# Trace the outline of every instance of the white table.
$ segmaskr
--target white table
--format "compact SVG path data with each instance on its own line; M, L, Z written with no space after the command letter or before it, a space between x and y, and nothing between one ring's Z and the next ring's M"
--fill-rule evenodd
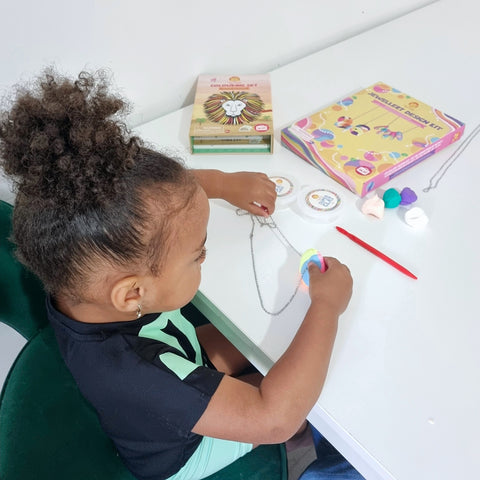
M337 257L350 266L354 280L354 293L347 312L342 316L325 387L309 418L367 479L424 480L470 479L480 476L479 434L480 430L480 381L480 326L477 299L480 295L480 256L478 247L480 210L477 191L480 179L479 136L454 163L434 191L422 193L432 176L460 143L454 144L391 181L387 187L411 187L420 196L416 204L425 210L431 220L425 229L415 230L405 224L399 209L387 211L383 221L368 218L360 212L360 199L279 145L279 130L299 118L379 80L400 89L466 122L466 137L480 121L477 93L480 82L480 34L470 1L439 2L272 72L276 142L274 155L188 155L188 134L191 106L139 127L138 133L158 147L169 147L170 153L179 154L194 168L218 168L227 171L245 170L293 173L302 184L326 185L342 193L346 204L342 217L336 222L386 253L420 277L417 281L410 279L337 233L332 224L317 224L306 221L290 208L272 215L280 230L300 252L314 246L326 255ZM213 201L208 236L208 257L196 303L259 369L265 373L286 348L295 333L308 306L308 293L302 290L283 313L274 317L261 309L253 277L249 240L250 218L237 216L234 208L221 201ZM256 228L254 246L265 304L275 310L286 302L295 287L298 256L267 229Z

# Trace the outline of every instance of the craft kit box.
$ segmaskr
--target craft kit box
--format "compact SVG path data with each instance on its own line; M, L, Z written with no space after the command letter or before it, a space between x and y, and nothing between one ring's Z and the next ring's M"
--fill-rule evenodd
M452 117L388 85L379 82L282 129L281 136L282 145L289 149L361 197L442 149L460 138L464 131L464 124Z
M273 153L273 119L270 78L269 74L259 74L257 75L200 75L198 78L190 128L190 143L192 153Z

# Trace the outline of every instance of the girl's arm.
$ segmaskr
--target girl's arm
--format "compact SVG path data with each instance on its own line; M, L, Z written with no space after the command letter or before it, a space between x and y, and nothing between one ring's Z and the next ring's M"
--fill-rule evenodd
M209 198L221 198L238 207L248 211L254 215L267 216L274 212L276 196L275 184L264 173L248 172L242 172L228 173L218 170L192 170L195 176Z
M337 328L338 318L345 309L351 297L352 281L348 268L335 259L327 257L328 270L323 274L314 264L309 265L311 305L290 346L263 379L258 388L229 376L224 377L204 413L192 430L198 434L256 444L283 442L295 434L318 399L326 377Z

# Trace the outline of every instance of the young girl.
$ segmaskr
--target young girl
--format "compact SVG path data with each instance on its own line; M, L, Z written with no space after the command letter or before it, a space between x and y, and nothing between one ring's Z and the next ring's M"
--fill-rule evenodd
M30 90L20 90L9 110L3 114L0 124L0 155L5 172L15 180L17 191L13 222L14 236L20 260L41 278L47 293L47 310L64 359L85 398L95 407L105 432L111 437L129 470L140 480L200 479L224 467L259 444L284 442L298 431L319 396L326 374L339 318L350 300L352 282L348 269L334 258L327 258L328 270L322 274L314 264L309 267L311 305L290 347L264 378L253 380L239 377L248 362L210 325L194 328L178 311L197 293L205 251L210 198L222 198L256 215L268 214L254 203L265 206L271 214L275 207L275 186L264 174L188 170L177 161L145 147L138 137L130 136L119 115L125 112L124 101L108 93L108 82L100 75L80 74L76 82L47 71Z

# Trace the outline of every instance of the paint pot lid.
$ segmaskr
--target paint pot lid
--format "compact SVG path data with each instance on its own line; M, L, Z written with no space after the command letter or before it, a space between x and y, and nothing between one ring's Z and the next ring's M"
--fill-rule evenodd
M275 185L277 195L276 204L276 208L279 209L285 208L291 204L296 198L298 193L299 187L298 182L294 176L288 173L277 172L277 173L270 175L269 178Z
M338 218L342 211L344 206L344 201L341 195L330 187L316 186L306 186L301 188L297 197L297 204L301 214L308 220L326 223L331 222Z

